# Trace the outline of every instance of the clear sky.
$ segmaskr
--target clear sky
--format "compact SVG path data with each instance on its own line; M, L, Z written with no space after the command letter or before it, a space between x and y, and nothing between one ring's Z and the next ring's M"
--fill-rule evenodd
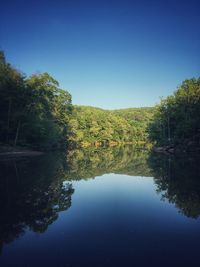
M8 61L28 75L37 72L48 72L60 82L61 87L68 90L72 95L74 104L91 105L109 109L144 106L151 106L159 102L159 97L170 95L185 78L200 77L200 0L194 0L159 0L131 0L95 0L91 1L83 0L47 0L34 1L24 0L2 0L0 8L0 48L4 50Z

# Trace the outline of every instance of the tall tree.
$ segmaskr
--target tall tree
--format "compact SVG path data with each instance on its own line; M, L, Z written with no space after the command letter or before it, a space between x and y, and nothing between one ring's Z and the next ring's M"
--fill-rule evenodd
M21 119L24 114L26 103L25 104L26 99L24 87L24 75L17 70L5 61L5 57L3 52L1 50L0 55L0 115L0 126L1 136L0 138L1 142L13 143L17 138L18 133L19 135L19 128Z
M161 101L157 108L154 119L150 127L150 138L158 144L164 145L171 144L178 145L182 145L189 148L191 146L200 147L200 78L196 79L194 78L189 80L185 80L178 88L173 95L166 98Z

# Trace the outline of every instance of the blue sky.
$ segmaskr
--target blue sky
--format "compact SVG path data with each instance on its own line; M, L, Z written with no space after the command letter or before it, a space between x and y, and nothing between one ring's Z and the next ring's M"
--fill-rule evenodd
M4 50L8 61L28 75L37 72L48 72L60 82L61 87L68 90L72 95L74 104L89 105L110 109L145 106L151 106L159 102L159 97L171 94L184 79L200 76L200 21L199 16L200 2L196 0L181 1L143 0L138 1L118 0L86 1L88 0L27 1L3 0L1 4L0 31L0 48Z

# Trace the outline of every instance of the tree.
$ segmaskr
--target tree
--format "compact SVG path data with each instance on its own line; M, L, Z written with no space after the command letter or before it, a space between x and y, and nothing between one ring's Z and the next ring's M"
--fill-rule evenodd
M0 122L0 128L1 134L0 141L13 144L16 143L20 128L21 120L25 113L26 107L26 94L24 86L24 75L17 70L5 61L5 57L3 52L1 50L0 55L0 115L1 113Z
M161 103L157 106L153 122L151 124L149 129L150 135L151 140L155 141L157 144L162 145L172 144L175 145L181 145L188 149L190 145L191 146L200 147L200 78L196 79L194 78L189 80L185 80L178 88L173 95L161 100Z
M27 78L23 74L7 63L3 52L0 50L0 143L16 146L17 144L22 145L28 145L33 147L46 148L60 147L67 144L68 127L69 117L72 111L71 96L67 91L61 89L58 82L51 76L47 73L35 74Z
M33 75L26 80L26 85L32 92L31 108L29 111L29 118L32 122L31 124L31 128L27 134L30 141L33 142L40 143L40 141L56 146L66 143L67 139L67 126L72 108L71 101L71 95L66 91L59 88L59 83L52 77L47 73ZM32 128L39 129L36 131L32 131Z

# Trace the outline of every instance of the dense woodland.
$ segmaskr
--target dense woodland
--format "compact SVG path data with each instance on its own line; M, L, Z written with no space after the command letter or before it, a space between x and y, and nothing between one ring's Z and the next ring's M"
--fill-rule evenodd
M165 99L162 99L160 104L153 108L133 108L117 110L104 110L99 108L82 106L73 106L71 96L69 92L60 88L58 82L51 76L47 73L37 73L27 77L8 63L6 61L4 53L1 50L0 55L0 144L2 149L6 147L28 147L45 150L59 149L69 147L76 147L123 144L127 143L136 144L143 144L152 143L158 146L172 146L195 147L195 149L200 147L200 79L193 79L184 81L174 94Z
M147 142L148 137L147 126L153 115L153 108L146 108L130 109L111 111L91 107L73 106L71 103L71 96L67 91L60 88L58 82L47 73L38 74L34 74L29 77L26 76L7 63L3 51L0 55L0 129L0 141L2 145L19 146L28 146L41 149L53 149L62 148L67 146L74 147L96 145L104 145L122 143L130 143Z
M151 120L153 115L153 108L139 108L116 110L110 111L92 107L80 106L74 106L71 118L69 122L69 143L76 145L77 143L83 146L87 146L91 144L102 145L106 144L113 145L111 144L133 143L137 144L138 143L142 144L148 141L148 135L147 128L148 124Z
M156 106L153 120L149 126L149 136L150 140L156 143L156 145L166 146L173 147L177 147L182 150L195 151L200 150L200 78L196 79L194 78L189 80L185 80L177 89L174 94L166 98L161 100L160 104Z
M20 145L28 145L32 147L43 148L57 148L66 145L66 140L69 117L72 109L71 100L71 95L66 91L59 88L58 82L47 73L37 74L27 77L6 62L3 52L0 52L0 115L0 143L13 146Z

